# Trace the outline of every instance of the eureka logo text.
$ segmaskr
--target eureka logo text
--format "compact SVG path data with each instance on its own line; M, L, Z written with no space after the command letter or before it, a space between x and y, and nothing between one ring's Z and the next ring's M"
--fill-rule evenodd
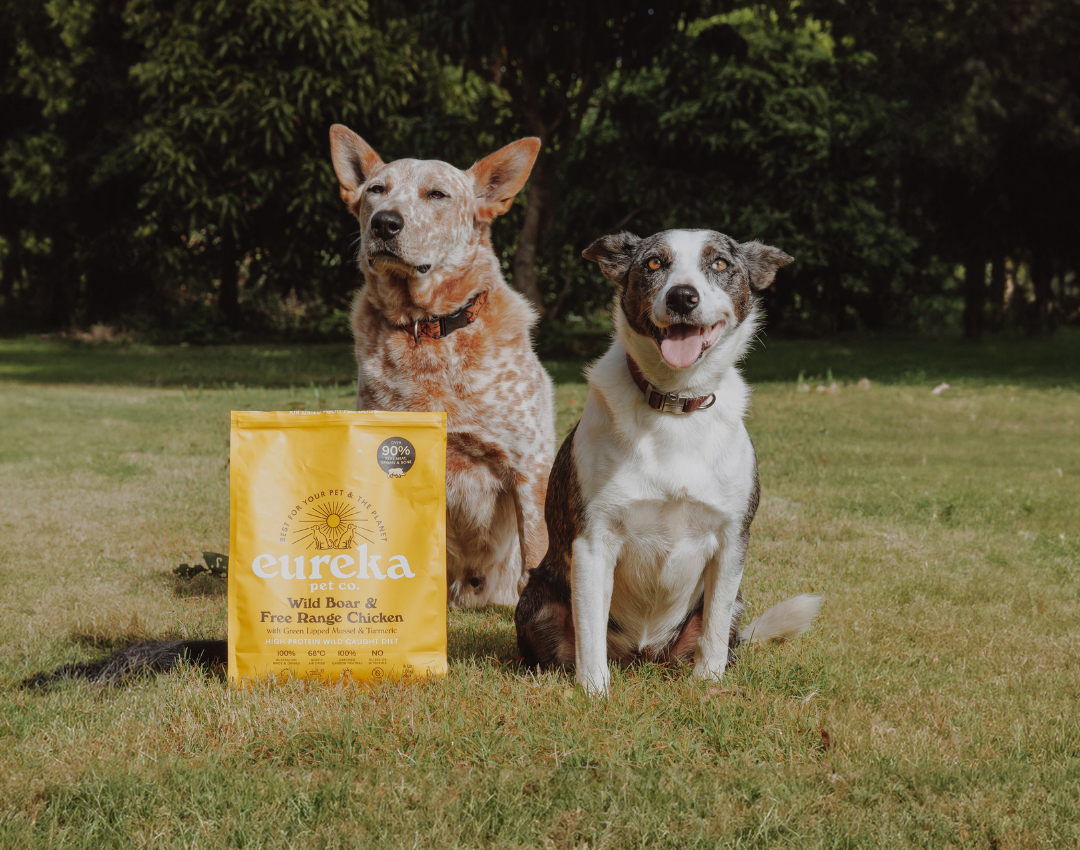
M291 557L287 555L259 554L252 562L252 570L256 576L265 579L280 577L287 580L301 580L310 581L310 592L321 590L355 590L364 587L354 582L338 581L336 587L334 581L323 581L322 568L326 567L336 579L356 579L362 581L411 578L416 577L404 555L397 555L389 557L389 565L384 573L379 564L381 556L375 554L368 558L367 545L363 544L355 552L356 558L348 554L326 555L313 555L305 561L304 555ZM309 570L305 576L305 566Z

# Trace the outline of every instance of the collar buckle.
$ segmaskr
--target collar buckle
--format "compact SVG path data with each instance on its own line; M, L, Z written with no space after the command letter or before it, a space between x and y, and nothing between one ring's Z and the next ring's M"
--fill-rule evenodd
M687 410L689 404L695 398L675 393L662 393L650 383L649 388L662 396L660 405L657 409L662 412L670 413L676 415L684 415L700 408L694 408Z
M664 393L660 410L666 412L678 415L684 415L687 398L675 393Z
M646 404L652 409L661 412L676 415L685 415L712 407L716 401L715 392L703 397L694 397L674 392L664 392L647 381L634 361L627 352L626 359L632 379L642 393Z

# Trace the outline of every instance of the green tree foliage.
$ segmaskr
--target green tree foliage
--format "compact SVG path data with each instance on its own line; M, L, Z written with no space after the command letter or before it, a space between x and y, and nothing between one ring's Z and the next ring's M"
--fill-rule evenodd
M0 287L6 313L16 303L25 315L59 327L88 313L110 314L144 284L145 258L135 232L138 226L135 176L112 168L115 153L125 144L137 115L137 97L128 80L128 69L137 56L122 36L122 3L117 0L50 0L43 4L7 3L0 7L0 45L3 78L0 94L0 189L6 197L0 211L0 234L4 251L3 278Z
M820 22L808 18L792 28L763 8L749 8L695 22L645 70L613 75L585 125L562 184L571 208L552 244L574 244L561 258L562 289L553 296L556 308L587 312L609 295L589 287L596 280L575 259L592 234L621 225L644 233L672 227L706 227L722 230L740 239L758 238L777 244L797 260L769 296L771 313L803 331L832 331L852 324L856 317L876 328L901 321L913 242L896 222L895 201L876 164L889 105L877 97L851 98L849 80L873 64L873 56L859 52L838 59L832 37Z
M1077 291L1080 167L1080 4L1075 0L981 0L967 5L924 0L861 4L839 0L737 5L553 0L512 7L487 0L244 0L0 0L0 318L6 327L83 325L102 319L218 332L223 325L267 330L345 331L342 317L357 276L352 256L356 228L338 200L325 135L332 122L348 123L387 157L435 157L464 166L499 145L530 133L545 141L529 190L494 235L515 284L548 312L547 334L569 317L595 316L611 293L579 260L580 249L602 231L700 225L777 243L797 258L767 297L773 327L818 333L856 326L879 328L914 324L929 305L964 301L967 333L1004 321L1008 270L1016 315L1036 330L1080 314Z
M902 203L902 225L918 240L924 266L931 255L965 266L966 332L976 337L982 328L987 294L995 305L991 318L1000 323L1006 255L1029 264L1034 300L1028 319L1034 329L1044 328L1069 310L1063 291L1067 272L1076 273L1080 258L1076 236L1080 231L1080 65L1080 4L1073 0L979 0L967 3L946 3L935 0L899 0L890 3L850 4L841 0L809 0L803 7L831 21L835 32L878 58L871 72L856 80L855 97L881 96L898 105L886 127L894 142L881 168L894 177ZM985 289L986 264L993 264L991 291ZM1058 293L1051 292L1051 279L1057 277Z

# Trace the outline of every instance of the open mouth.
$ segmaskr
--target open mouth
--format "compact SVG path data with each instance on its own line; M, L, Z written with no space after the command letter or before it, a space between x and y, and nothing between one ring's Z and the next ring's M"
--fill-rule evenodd
M697 362L703 354L717 339L725 324L725 319L710 327L681 323L674 324L661 328L657 327L659 347L663 358L667 364L675 368L686 368Z

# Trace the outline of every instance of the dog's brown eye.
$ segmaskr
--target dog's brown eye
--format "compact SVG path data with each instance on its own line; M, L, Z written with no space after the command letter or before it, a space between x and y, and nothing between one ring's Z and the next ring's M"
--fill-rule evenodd
M429 193L429 198L434 200L438 200L447 197L446 193L436 190Z
M647 261L647 265L650 270L657 270L661 267L661 263L659 259L655 258L652 258Z
M373 185L368 188L367 192L374 194L385 194L385 187L380 185Z
M712 263L712 267L714 270L721 271L726 269L728 264L723 259L717 259Z

